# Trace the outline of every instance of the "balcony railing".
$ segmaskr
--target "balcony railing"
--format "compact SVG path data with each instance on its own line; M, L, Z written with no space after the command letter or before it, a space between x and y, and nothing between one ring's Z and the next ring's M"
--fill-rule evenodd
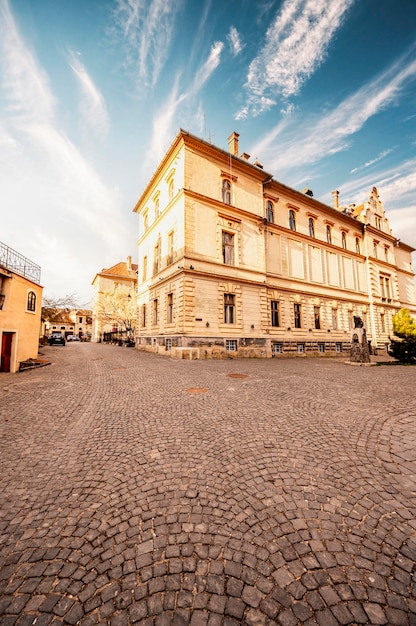
M0 266L18 274L40 285L41 272L41 268L36 264L13 249L0 242Z

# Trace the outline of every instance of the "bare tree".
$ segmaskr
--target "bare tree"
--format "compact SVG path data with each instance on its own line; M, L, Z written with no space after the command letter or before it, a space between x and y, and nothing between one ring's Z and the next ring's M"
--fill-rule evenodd
M72 293L61 297L49 296L44 296L42 300L42 319L45 321L49 321L55 318L63 310L67 312L79 309L78 298L76 293Z
M104 291L98 293L94 303L94 317L103 324L111 325L112 327L117 326L117 330L123 330L127 331L127 337L133 337L136 325L137 311L137 303L134 293L132 294L119 286L116 286L113 291Z

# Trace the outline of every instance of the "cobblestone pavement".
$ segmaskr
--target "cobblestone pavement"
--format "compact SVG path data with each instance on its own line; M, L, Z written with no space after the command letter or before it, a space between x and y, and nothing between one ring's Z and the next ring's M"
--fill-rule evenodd
M97 344L70 344L43 349L53 365L24 373L0 375L1 445L0 542L0 621L2 626L87 625L261 625L416 624L416 367L351 367L341 360L313 359L274 360L177 361L120 347Z

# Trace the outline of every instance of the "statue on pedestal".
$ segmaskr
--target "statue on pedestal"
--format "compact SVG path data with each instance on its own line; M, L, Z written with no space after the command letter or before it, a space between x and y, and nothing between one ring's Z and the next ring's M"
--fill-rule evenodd
M350 361L357 363L369 363L371 362L368 343L366 333L362 319L358 316L354 316L354 328L351 332L351 340Z

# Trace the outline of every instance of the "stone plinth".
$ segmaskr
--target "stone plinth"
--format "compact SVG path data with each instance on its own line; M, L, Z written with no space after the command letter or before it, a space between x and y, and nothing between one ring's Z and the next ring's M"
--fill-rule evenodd
M355 327L351 332L351 342L350 361L358 363L370 363L370 357L366 332L364 327Z

